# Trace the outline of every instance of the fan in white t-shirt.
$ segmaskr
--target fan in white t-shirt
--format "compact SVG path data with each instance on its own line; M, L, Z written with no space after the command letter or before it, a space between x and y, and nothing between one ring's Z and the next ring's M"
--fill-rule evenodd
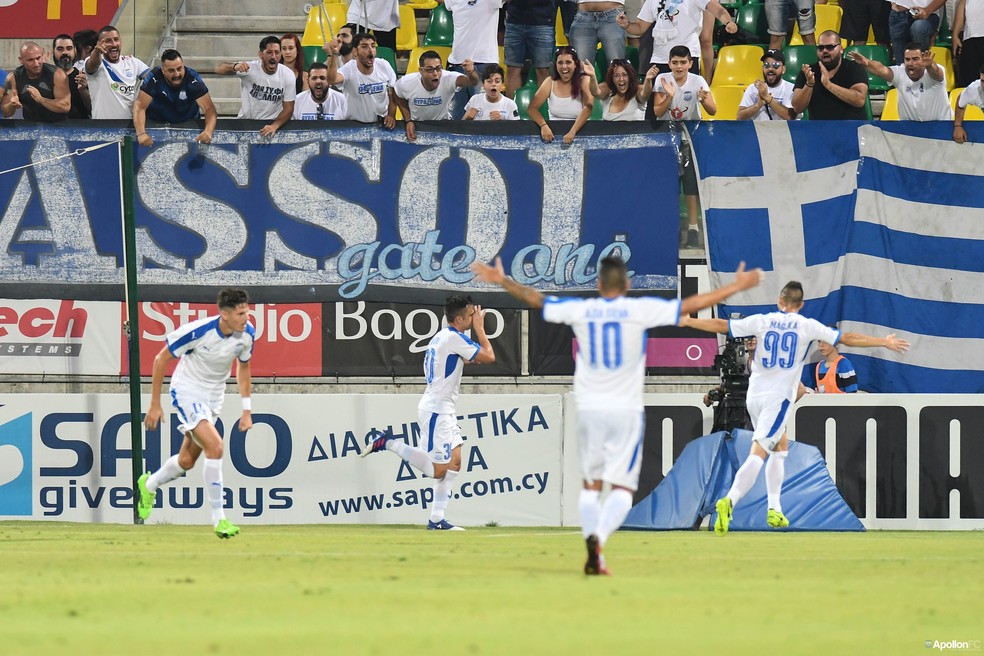
M348 119L366 123L376 123L381 121L386 129L393 129L395 125L396 104L394 90L397 80L395 71L387 61L376 58L376 42L373 35L361 32L353 37L352 46L355 58L338 68L338 54L343 43L337 37L325 46L330 54L328 62L328 80L333 85L339 85L348 101Z
M907 46L903 55L903 64L887 67L879 62L867 58L858 52L853 51L847 55L870 72L890 83L897 88L898 115L901 120L924 121L951 120L953 116L946 87L944 68L935 62L934 53L928 49L924 51L918 44L912 43Z
M965 143L967 139L966 131L963 126L965 112L968 105L974 105L980 108L984 108L984 67L981 68L980 79L974 81L962 91L957 100L954 118L953 140L957 143Z
M150 70L146 64L137 58L121 54L121 40L119 32L115 28L107 27L99 32L98 41L84 64L84 69L87 76L91 103L91 119L132 119L133 104L140 87L140 82Z
M794 119L796 115L792 110L792 96L794 89L793 84L782 77L785 72L785 56L781 49L769 49L761 58L763 69L763 80L757 80L746 87L736 115L737 120L749 120L762 121Z
M296 76L292 70L280 63L280 39L275 36L268 36L260 41L259 60L232 63L222 62L216 68L216 73L222 75L236 74L240 78L242 106L237 118L259 120L273 120L270 124L264 126L260 131L261 136L271 137L292 117L296 98Z
M450 120L450 102L459 88L474 86L479 81L472 60L465 60L463 67L466 74L448 71L444 71L441 58L436 51L426 51L419 57L419 72L409 73L397 82L395 89L395 100L404 118L406 136L409 141L416 141L415 122L419 120Z
M655 96L653 110L657 118L663 120L701 120L699 103L710 117L716 114L717 108L707 83L703 77L689 72L691 65L691 56L687 46L675 46L671 49L669 64L672 72L660 74L654 82L654 92Z
M484 94L479 94L471 97L466 105L464 120L519 120L518 108L515 102L502 94L504 73L503 69L497 64L486 66L482 74Z
M343 93L331 88L328 83L327 72L327 67L324 63L316 62L309 67L308 78L309 90L301 92L296 98L293 115L293 120L344 120L348 118L347 101Z

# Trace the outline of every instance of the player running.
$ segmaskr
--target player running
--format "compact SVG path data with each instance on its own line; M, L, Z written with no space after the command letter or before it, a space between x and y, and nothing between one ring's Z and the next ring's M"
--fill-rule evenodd
M534 308L542 308L545 321L572 326L578 345L574 381L579 451L583 481L579 506L587 553L584 573L590 575L609 574L601 551L610 535L620 527L631 508L640 473L644 430L643 392L648 328L679 324L680 317L721 302L732 294L759 285L763 275L760 269L746 272L741 264L732 283L716 290L679 301L648 297L626 297L630 284L625 263L618 257L610 256L601 260L598 271L598 298L570 298L546 297L540 292L517 282L505 275L500 257L492 267L480 262L471 266L479 280L500 285L512 296ZM608 483L611 489L602 506L600 498L603 483Z
M451 296L446 299L444 310L448 325L436 333L429 343L425 354L424 369L427 387L418 405L418 416L421 429L421 448L414 447L388 433L376 439L361 453L359 457L385 450L392 451L416 469L434 479L432 512L427 526L428 530L465 530L446 521L445 514L451 495L451 488L460 471L462 437L456 419L456 404L464 363L492 364L496 357L484 330L484 313L479 305L473 305L470 297ZM463 333L470 328L477 343Z
M138 514L143 521L149 517L154 506L157 490L163 485L179 477L194 466L204 451L204 474L205 486L215 532L219 538L229 538L239 534L240 528L228 521L224 514L222 468L223 442L214 424L221 411L226 383L232 362L238 361L236 373L243 411L238 427L245 432L251 428L251 384L250 365L256 329L248 321L248 294L242 289L225 289L217 296L219 314L184 325L167 335L166 343L154 360L151 401L144 424L148 430L156 429L163 414L160 397L165 370L170 360L180 358L170 383L170 396L181 423L177 426L185 436L178 453L170 457L157 472L143 474L138 480Z
M754 315L741 319L694 319L686 321L686 325L706 332L727 333L734 338L757 337L757 345L747 393L746 404L754 430L750 454L737 472L728 494L716 502L715 532L721 536L727 533L734 506L751 489L764 463L768 498L767 524L774 529L788 528L789 522L782 512L780 494L788 448L785 426L788 419L788 408L796 399L802 367L814 341L820 340L832 345L840 343L856 347L883 347L903 354L911 345L893 334L881 338L855 333L843 334L813 319L798 315L804 304L804 293L801 283L791 280L781 291L778 301L779 312Z

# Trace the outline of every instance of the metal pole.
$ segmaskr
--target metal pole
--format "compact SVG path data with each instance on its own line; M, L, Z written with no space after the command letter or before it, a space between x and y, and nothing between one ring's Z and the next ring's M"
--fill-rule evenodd
M124 245L125 283L125 298L128 319L125 325L129 359L129 384L131 431L132 485L134 491L133 508L133 519L135 524L143 524L137 512L137 480L143 473L142 427L138 305L137 292L137 256L135 238L135 212L134 208L135 186L134 144L132 138L128 136L124 138L121 154L121 169Z

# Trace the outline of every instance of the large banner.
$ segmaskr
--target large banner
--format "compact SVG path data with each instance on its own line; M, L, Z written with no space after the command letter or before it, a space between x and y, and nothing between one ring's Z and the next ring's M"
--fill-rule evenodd
M676 198L678 186L675 137L638 125L639 133L581 136L571 145L545 144L536 135L424 133L411 145L400 132L371 127L333 127L329 130L282 129L273 140L260 138L255 131L218 130L211 146L193 144L188 130L152 129L153 148L137 147L136 212L140 297L145 300L206 301L217 287L232 285L263 289L253 295L264 302L343 300L418 301L422 293L432 300L449 289L479 290L468 265L501 256L513 278L550 291L594 289L597 259L616 252L629 260L635 289L676 289L678 219L674 212L655 212L640 196ZM123 276L119 166L115 147L89 150L94 145L121 139L124 130L41 127L0 131L6 166L32 166L0 177L0 280L23 293L25 283L55 293L69 289L94 297L119 299Z
M893 332L913 343L904 356L882 349L844 349L854 365L861 389L883 392L978 393L984 389L984 209L984 126L972 126L974 143L954 144L951 123L805 122L716 122L711 130L699 125L693 135L708 237L708 254L713 284L720 284L741 260L767 271L765 283L723 305L723 316L775 310L779 289L789 280L803 281L807 302L802 314L849 331L883 336ZM741 153L741 157L720 158L724 149Z
M111 23L123 0L0 0L0 38L50 38L59 33L71 34L84 29L98 30L103 26Z
M218 428L225 441L224 476L226 512L234 522L273 524L374 523L426 524L434 484L390 452L358 457L369 441L387 429L415 446L420 438L415 395L267 395L254 397L253 428L245 434L237 428L240 410L239 397L227 396ZM132 521L132 478L128 397L121 395L0 395L0 519L23 518L125 523ZM562 437L561 397L557 395L465 395L458 399L459 421L463 438L461 471L448 512L454 523L469 527L483 524L557 526L561 519ZM194 470L161 490L150 523L208 524L210 518L199 462ZM145 433L145 467L153 471L181 445L177 415L167 414L162 429Z

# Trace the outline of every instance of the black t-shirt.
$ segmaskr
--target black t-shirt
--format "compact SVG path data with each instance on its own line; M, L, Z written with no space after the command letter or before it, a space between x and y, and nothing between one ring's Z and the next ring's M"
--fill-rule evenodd
M45 62L37 79L30 79L24 66L18 67L14 72L15 87L23 107L23 116L25 120L41 122L59 122L67 119L67 113L57 112L49 110L33 99L27 91L27 86L35 87L43 98L54 101L54 82L56 66Z
M808 106L810 120L867 120L866 107L855 107L844 102L835 96L821 84L820 63L810 65L814 74L815 84L810 102ZM868 84L868 77L865 69L856 62L842 58L841 64L835 75L830 79L833 83L848 90L858 83ZM799 89L806 85L806 79L802 70L797 77L794 88Z
M506 22L515 24L530 25L548 25L552 27L555 25L557 8L556 0L510 0L506 5Z

